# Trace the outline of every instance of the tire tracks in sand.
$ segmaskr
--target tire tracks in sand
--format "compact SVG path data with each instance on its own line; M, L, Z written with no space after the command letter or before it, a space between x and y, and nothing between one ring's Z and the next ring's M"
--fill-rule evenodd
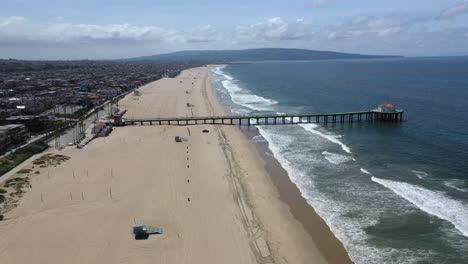
M228 169L227 172L228 177L231 183L230 186L234 200L239 208L241 220L250 240L250 245L252 252L256 259L256 263L263 264L275 263L275 258L273 257L271 248L266 238L266 235L263 226L255 213L247 191L247 186L243 180L244 176L243 172L226 135L226 134L220 126L213 126L217 134L219 143L222 149ZM204 77L202 88L202 95L210 115L217 115L208 95L206 82L207 83L210 79L205 76Z

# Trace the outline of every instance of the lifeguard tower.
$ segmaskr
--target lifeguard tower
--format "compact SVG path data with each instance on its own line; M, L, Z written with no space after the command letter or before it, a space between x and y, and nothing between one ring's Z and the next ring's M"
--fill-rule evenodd
M152 234L162 234L163 232L163 230L161 228L145 225L142 223L135 223L132 228L133 228L133 234L135 235L135 239L139 240L140 239L146 239Z

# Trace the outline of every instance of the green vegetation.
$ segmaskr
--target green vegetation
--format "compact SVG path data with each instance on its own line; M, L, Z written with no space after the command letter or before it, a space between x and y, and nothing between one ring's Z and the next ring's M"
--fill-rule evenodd
M29 169L23 169L17 172L19 174L27 174L31 172L33 170Z
M42 133L46 131L50 131L61 130L68 125L69 125L73 122L61 120L49 120L44 122L44 126L43 130L39 131Z
M37 118L32 120L31 120L26 123L25 124L29 132L34 135L35 134L40 134L44 133L48 131L52 131L63 128L69 124L70 124L70 121L60 120L50 120Z
M0 189L0 194L4 194L8 192L7 191L1 188Z
M25 183L29 183L29 178L27 177L24 178L18 177L10 179L6 181L5 182L4 187L8 188L12 187L17 189L19 188L23 188L25 184Z
M60 117L67 118L71 118L76 119L84 117L84 115L88 113L92 108L92 106L87 106L77 111L72 114L66 114L56 113L55 116Z
M6 180L2 187L9 188L9 194L10 195L6 196L6 190L0 189L4 191L4 193L0 195L0 213L4 214L11 210L12 208L17 207L19 199L23 196L25 192L24 188L31 188L29 176L16 176L16 177ZM0 216L0 221L4 219L1 214Z
M43 142L37 142L17 150L14 152L2 158L0 158L0 176L4 174L14 168L18 165L32 156L41 152L48 148L47 144Z
M56 166L61 164L61 163L66 161L70 159L69 157L62 155L61 155L46 154L41 157L37 159L32 162L34 165L38 165L43 168L49 166Z

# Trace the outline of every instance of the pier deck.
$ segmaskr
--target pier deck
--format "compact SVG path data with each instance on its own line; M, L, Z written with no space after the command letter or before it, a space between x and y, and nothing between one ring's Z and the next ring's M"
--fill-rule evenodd
M191 117L155 118L129 119L115 119L115 125L195 125L204 124L227 125L247 125L247 126L260 124L263 125L272 125L306 123L350 123L360 121L402 122L403 118L403 111L399 110L394 112L382 112L376 110L348 112L338 113L321 113L307 114L263 115L245 115L223 116Z

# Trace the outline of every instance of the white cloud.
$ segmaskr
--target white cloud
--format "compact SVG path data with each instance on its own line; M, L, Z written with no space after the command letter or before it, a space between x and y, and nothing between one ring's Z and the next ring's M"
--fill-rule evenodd
M397 35L403 31L403 28L399 27L396 27L392 28L384 29L378 32L377 35L380 37L387 37L393 35Z
M227 44L245 43L282 44L304 42L318 42L343 40L352 41L363 41L370 38L387 38L401 36L417 29L418 25L423 25L429 18L392 15L387 16L358 16L337 26L315 25L303 19L287 20L280 17L274 17L248 25L240 25L232 29L220 30L210 25L206 25L184 30L168 29L156 26L139 26L127 24L110 24L104 25L67 23L62 21L46 24L35 24L22 17L8 17L0 21L0 43L64 43L99 42L112 41L113 43L126 42L154 44L191 44L216 43L220 45Z
M387 39L393 41L392 38L402 38L419 30L418 26L424 24L430 18L390 15L381 17L369 16L359 16L354 18L339 25L314 25L302 19L290 21L277 17L272 18L256 23L249 25L238 26L235 34L233 37L234 42L241 43L247 43L266 44L270 45L281 44L288 46L294 45L306 47L312 43L319 45L323 44L323 49L328 49L326 44L335 43L352 46L359 43L360 45L368 43L372 45Z
M246 26L238 26L236 32L235 38L239 41L251 42L258 41L271 41L273 42L308 38L313 34L312 24L302 19L297 19L294 21L287 21L279 17L274 17L261 22Z
M76 24L59 22L47 24L35 24L22 17L8 17L0 21L0 42L35 42L56 43L100 41L110 40L115 41L146 41L170 43L175 42L184 42L184 37L177 31L154 26L135 26L127 24L112 24L104 25L82 24Z
M10 26L22 24L26 22L26 19L22 17L16 16L10 16L12 17L8 17L2 20L0 20L0 29L6 28Z
M397 36L401 36L411 31L416 31L423 28L422 26L431 19L428 17L413 17L401 15L389 15L380 17L372 16L358 16L337 26L332 26L326 27L326 32L325 37L331 39L347 39L351 41L362 41L357 38L364 38L369 40L374 37L383 38L388 38Z
M439 16L438 18L441 19L452 19L456 16L461 14L468 13L468 2L466 2L461 4L447 9L443 11L442 12Z
M387 30L392 28L411 27L416 25L422 23L429 21L430 17L412 17L400 15L389 15L380 17L370 16L360 16L356 17L350 22L344 23L341 27L350 29L359 30L367 30L372 31Z
M277 17L249 25L238 26L234 39L239 43L261 46L275 46L305 48L379 54L439 54L447 50L465 50L467 29L463 28L439 29L431 29L430 25L434 22L431 17L417 17L406 15L389 15L385 16L359 16L344 22L339 25L313 25L303 20L290 21Z
M242 48L261 47L291 47L366 53L385 53L398 54L402 52L423 53L432 50L466 50L468 29L463 27L442 28L436 29L431 25L438 22L430 17L418 17L396 14L383 16L358 16L337 25L323 25L312 23L303 19L290 20L279 17L274 17L250 24L246 24L220 29L211 25L205 25L182 30L170 29L152 25L143 26L127 24L86 24L68 23L62 20L53 20L49 23L34 23L23 17L14 16L0 19L0 56L13 56L9 50L14 48L18 50L22 47L33 54L42 54L39 49L48 50L49 53L55 54L54 48L63 49L62 55L73 48L75 56L87 56L84 51L99 53L101 57L112 56L122 57L119 51L134 52L131 56L156 53L161 50ZM16 52L22 55L23 51Z

